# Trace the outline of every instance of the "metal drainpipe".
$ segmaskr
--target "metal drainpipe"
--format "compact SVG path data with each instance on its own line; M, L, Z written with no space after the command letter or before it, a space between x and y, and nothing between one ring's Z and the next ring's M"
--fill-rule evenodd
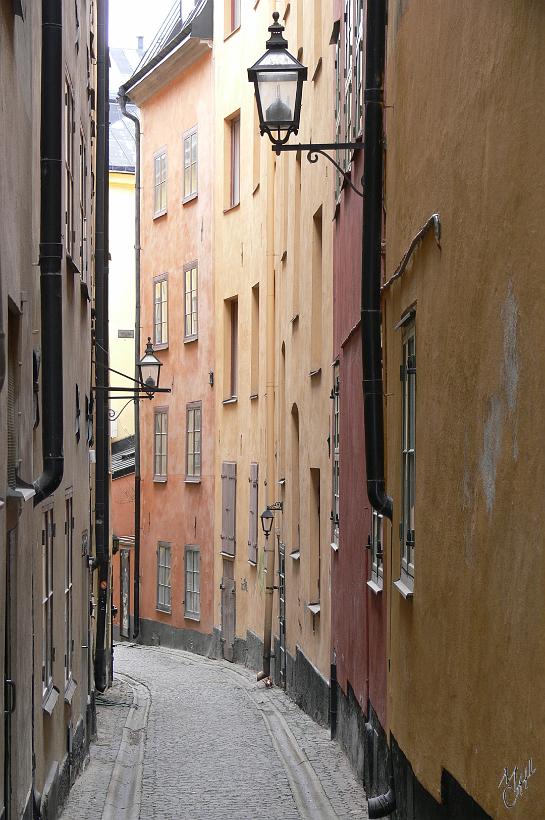
M40 269L42 372L42 473L33 483L35 491L33 502L35 506L51 495L62 482L64 466L63 447L63 361L62 334L62 223L61 181L62 177L63 68L62 57L62 0L43 0L42 5L41 121L41 158L40 245L39 261Z
M141 200L141 172L140 149L141 134L139 118L127 111L126 106L128 99L125 89L121 85L118 95L118 99L123 115L134 123L135 127L136 160L135 169L135 377L135 381L139 379L138 363L140 352L140 322L141 308L140 303L141 249L140 240ZM134 546L133 629L133 639L138 639L140 631L140 534L141 512L140 486L141 482L140 457L140 424L139 401L134 402L135 448L135 497L134 520Z
M6 352L5 345L6 345L5 336L3 310L3 290L0 284L0 392L1 392L5 381L6 367ZM0 271L0 282L1 284L1 269Z
M95 268L96 342L95 351L97 391L96 396L96 488L95 521L96 549L98 568L98 597L94 667L95 686L102 693L108 685L108 671L110 666L107 649L108 629L108 618L111 614L109 506L109 426L107 387L109 383L108 328L108 123L108 30L107 26L108 0L99 0L97 11L97 108Z
M364 145L364 193L362 260L362 307L361 311L365 444L368 498L373 508L392 520L393 504L385 489L384 464L384 434L381 333L381 255L383 188L383 120L386 18L386 0L367 0L366 41L366 86L364 94L365 116ZM369 818L384 818L395 810L396 802L392 757L389 749L390 784L387 792L368 800Z
M267 324L266 394L267 398L266 408L267 416L267 493L268 503L274 502L274 426L275 404L275 275L274 252L275 248L274 225L274 159L271 151L268 162L267 187L267 290L266 294ZM265 539L265 568L266 574L264 623L263 668L256 678L260 680L270 677L271 665L272 618L274 591L275 547L275 535L274 530L269 537Z

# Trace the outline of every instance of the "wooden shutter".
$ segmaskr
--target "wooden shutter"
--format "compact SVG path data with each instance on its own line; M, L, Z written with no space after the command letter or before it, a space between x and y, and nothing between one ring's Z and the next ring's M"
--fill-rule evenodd
M221 551L225 554L234 557L236 548L236 463L232 462L223 462L221 475L222 483L222 520L221 543Z
M249 527L248 550L248 560L256 565L257 561L258 533L258 463L251 463L249 480L250 484L249 501Z

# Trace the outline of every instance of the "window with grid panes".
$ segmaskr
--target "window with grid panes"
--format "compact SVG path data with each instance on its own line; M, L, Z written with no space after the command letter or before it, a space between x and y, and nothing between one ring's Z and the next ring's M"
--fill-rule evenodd
M154 156L154 216L159 216L165 213L167 209L167 153L165 149Z
M162 611L171 613L171 544L159 541L157 549L157 600L156 609Z
M74 646L73 631L73 532L74 528L73 515L73 499L70 497L65 500L65 620L65 653L64 658L65 680L65 687L72 677L73 667Z
M341 142L342 130L342 91L341 68L341 55L340 36L338 36L335 48L335 139L336 143ZM336 171L335 184L335 203L339 198L343 180L340 173ZM341 151L337 148L336 151L336 160L339 165L342 165Z
M54 520L53 509L49 509L44 514L42 536L42 588L43 592L42 603L43 614L42 635L42 687L45 694L53 684L53 664L54 658L53 635L53 567L54 545Z
M187 405L187 439L186 448L187 452L186 473L187 479L200 479L201 473L201 429L202 409L201 402L196 402Z
M87 282L87 150L84 133L80 130L80 153L79 196L80 200L79 204L80 216L80 274L83 281Z
M165 275L164 277L154 280L154 346L162 345L165 346L168 344L168 280Z
M241 9L240 6L240 0L230 0L230 7L231 13L230 15L231 31L233 31L240 26L241 19L240 14Z
M65 81L65 244L67 253L71 258L73 255L74 247L74 146L75 124L75 109L74 98L70 83L67 78Z
M191 545L185 547L185 617L196 620L200 620L200 547Z
M372 518L372 531L370 537L371 559L371 568L370 587L376 591L383 588L383 516L373 509Z
M198 179L197 175L198 171L198 146L197 129L194 128L184 136L184 200L188 199L196 195L198 190Z
M356 139L363 130L362 112L363 108L363 78L364 68L363 39L364 23L363 0L355 0L355 6L354 47L354 108L353 134L352 139Z
M184 300L185 306L184 329L184 336L186 340L191 340L197 338L198 332L198 267L196 262L184 268Z
M415 325L412 321L405 329L403 339L403 362L401 367L402 397L402 518L400 530L402 559L401 564L401 579L411 590L414 583L415 518L415 422L416 400L416 362Z
M240 115L231 120L230 129L231 127L231 168L230 191L230 208L238 205L240 201Z
M166 480L167 474L167 456L168 434L168 414L166 409L155 409L154 414L154 478Z
M352 130L353 114L352 110L353 104L352 98L353 88L353 7L352 9L353 0L345 0L344 23L344 105L345 142L350 142L352 135ZM351 153L350 149L346 149L345 154L345 169L349 168L351 160Z
M340 409L339 366L336 365L334 371L334 384L332 392L333 404L333 418L332 441L333 463L332 489L333 495L332 502L332 548L337 549L339 545L339 536L340 526L339 522L340 508Z

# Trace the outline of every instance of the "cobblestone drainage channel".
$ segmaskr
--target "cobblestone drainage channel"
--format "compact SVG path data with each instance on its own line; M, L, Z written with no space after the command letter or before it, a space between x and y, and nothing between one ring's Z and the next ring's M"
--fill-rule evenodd
M138 820L140 812L146 729L151 702L150 692L144 684L124 674L116 673L116 675L133 689L133 702L128 715L106 797L102 820Z

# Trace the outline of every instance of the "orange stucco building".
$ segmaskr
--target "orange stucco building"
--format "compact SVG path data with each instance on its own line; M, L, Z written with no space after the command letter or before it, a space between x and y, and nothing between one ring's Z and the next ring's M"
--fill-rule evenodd
M168 19L125 88L131 101L140 107L142 127L141 166L142 180L141 219L141 339L150 337L162 365L161 386L171 388L171 394L158 394L152 402L142 402L141 419L140 635L144 642L166 643L208 653L213 628L213 521L214 487L213 454L214 441L213 370L214 343L211 214L212 180L212 112L211 3L199 2L182 28Z

